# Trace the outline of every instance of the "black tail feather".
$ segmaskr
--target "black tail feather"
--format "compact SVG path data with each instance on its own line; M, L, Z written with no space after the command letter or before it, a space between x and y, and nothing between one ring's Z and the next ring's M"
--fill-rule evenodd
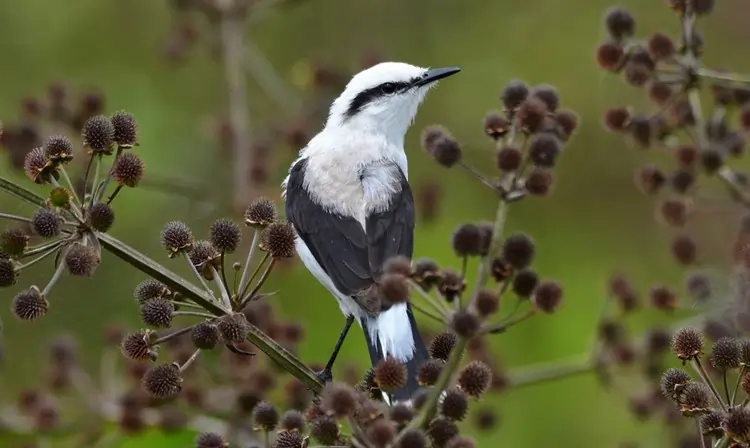
M406 363L407 373L407 380L405 385L401 388L390 393L390 398L391 402L398 401L404 401L410 399L420 387L418 383L418 373L421 366L429 357L429 353L421 336L410 304L407 304L407 312L415 348L413 357ZM375 367L384 357L378 340L374 343L370 340L369 331L365 321L362 325L364 331L372 366Z

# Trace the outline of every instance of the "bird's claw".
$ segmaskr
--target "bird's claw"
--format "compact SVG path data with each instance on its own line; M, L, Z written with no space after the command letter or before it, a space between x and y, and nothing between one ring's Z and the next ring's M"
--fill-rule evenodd
M332 374L330 370L325 369L320 371L316 372L316 377L324 383L327 383L332 381Z

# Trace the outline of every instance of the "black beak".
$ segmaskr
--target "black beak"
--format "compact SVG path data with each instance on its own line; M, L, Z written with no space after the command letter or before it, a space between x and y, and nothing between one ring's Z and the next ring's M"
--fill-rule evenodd
M421 87L452 75L461 71L460 67L448 67L444 68L437 68L428 70L423 76L414 83L414 86Z

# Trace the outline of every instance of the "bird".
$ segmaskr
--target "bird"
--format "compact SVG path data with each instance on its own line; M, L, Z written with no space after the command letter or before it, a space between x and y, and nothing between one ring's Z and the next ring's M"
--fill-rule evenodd
M356 73L331 105L324 127L299 152L282 184L286 218L296 232L295 246L299 257L309 272L333 295L346 319L342 330L326 365L317 375L324 382L332 381L331 368L355 319L363 329L373 367L388 356L406 364L407 380L401 388L384 395L386 402L407 401L419 387L417 380L418 367L428 358L428 351L420 336L411 306L408 302L389 305L379 299L378 284L386 261L398 255L412 260L414 244L415 212L413 195L408 180L407 158L404 149L405 136L428 92L442 79L460 72L460 67L424 68L402 62L382 62Z

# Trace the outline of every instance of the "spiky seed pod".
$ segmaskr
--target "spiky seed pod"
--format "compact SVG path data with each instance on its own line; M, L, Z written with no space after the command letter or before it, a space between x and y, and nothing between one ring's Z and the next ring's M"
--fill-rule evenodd
M461 257L479 255L482 236L479 227L473 223L467 223L459 226L453 231L452 240L453 249L457 256Z
M80 243L74 243L69 248L65 256L64 261L67 269L70 274L74 276L90 277L94 272L100 263L100 256L92 246L84 245Z
M130 152L125 152L118 157L112 169L112 178L121 186L125 186L133 188L138 185L144 174L144 170L145 166L141 158L137 154Z
M413 279L425 289L429 289L437 284L440 279L440 268L434 260L427 258L420 258L414 262L414 272Z
M162 283L150 278L144 280L137 285L134 291L134 298L141 304L146 301L155 298L169 298L172 294L168 287Z
M626 108L612 108L605 111L603 118L603 124L605 128L611 132L623 132L628 129L632 116L630 111Z
M380 361L376 366L374 370L374 378L376 383L380 389L387 392L395 390L401 387L405 384L407 375L406 366L401 362L394 358L389 356Z
M264 230L260 240L260 248L268 253L274 258L280 259L285 258L290 258L294 256L296 252L295 246L296 234L293 226L287 222L274 222L267 226Z
M408 301L410 289L409 287L408 278L398 273L386 273L379 279L379 292L385 304L390 304L403 303Z
M63 187L54 187L50 192L48 198L48 202L51 206L56 207L67 209L70 207L71 195L70 191Z
M559 94L556 88L549 84L541 84L534 87L530 93L530 97L539 99L544 103L549 113L553 113L557 111L560 101Z
M112 115L111 120L114 129L113 140L120 148L131 148L137 145L138 135L137 123L135 119L130 113L123 111L118 111Z
M340 433L340 427L336 420L330 416L322 415L311 422L310 429L310 435L321 444L325 446L335 445Z
M623 64L622 63L625 55L622 46L614 42L604 42L597 47L595 53L597 62L601 68L607 71L615 72L621 69Z
M741 359L740 343L734 338L730 337L722 337L715 342L712 348L711 355L711 362L714 367L720 371L724 371L740 367Z
M260 402L254 407L252 417L255 425L264 431L273 431L278 423L279 419L279 414L275 407L270 402Z
M486 364L480 361L473 361L462 369L458 378L458 384L462 391L473 397L478 398L488 390L492 381L492 371Z
M750 339L744 339L740 340L740 354L741 364L746 366L750 366Z
M512 267L518 270L526 268L532 263L535 255L535 246L531 237L523 233L517 233L509 236L503 244L502 251L502 258L508 262Z
M154 355L150 345L150 338L153 333L151 330L143 329L135 332L127 334L122 340L120 346L122 354L127 358L137 361L145 361L151 359Z
M491 112L484 116L483 126L486 135L497 141L505 135L510 127L509 121L498 112Z
M245 212L244 217L245 225L260 228L266 227L275 221L277 216L275 205L271 199L264 197L258 197L248 207Z
M476 310L480 317L486 318L495 314L499 309L500 299L496 292L487 289L483 289L477 295L474 304Z
M444 361L437 359L428 359L420 366L417 379L420 385L425 386L433 386L436 382L442 371L444 365Z
M209 241L203 240L193 242L191 250L188 252L188 256L193 265L199 268L205 267L209 264L215 264L220 258L220 254L216 247Z
M529 94L529 88L527 84L519 80L511 80L504 88L500 97L501 102L506 110L509 111L516 109L526 100Z
M396 423L399 427L403 428L413 419L414 415L414 409L407 403L398 402L390 406L388 411L389 413L389 418Z
M115 129L110 118L103 115L95 115L87 120L84 124L82 130L82 137L84 146L88 147L92 153L99 154L111 154L111 148L114 138Z
M693 328L682 328L676 331L672 339L672 351L680 360L688 360L696 357L700 355L702 351L704 343L704 338L701 332Z
M45 208L41 208L32 216L32 226L36 234L44 238L51 238L57 236L61 233L64 220L59 214L51 210Z
M154 398L159 399L166 399L176 396L181 390L182 379L180 370L178 365L173 364L163 364L150 367L145 373L142 378L142 386L145 391Z
M459 309L454 312L451 319L451 328L459 335L466 338L470 338L474 336L479 329L481 323L478 317L470 311Z
M90 208L88 216L89 220L89 223L94 230L101 232L106 232L110 229L114 222L115 217L114 210L108 204L101 202L95 204Z
M14 260L9 259L0 259L0 287L9 287L15 285L17 281L18 276L18 272L16 269Z
M544 168L551 168L555 166L559 155L562 151L562 142L554 135L547 133L543 133L534 136L529 144L529 155L530 159L534 165Z
M442 415L449 419L456 421L460 421L464 419L468 411L469 404L467 395L459 389L454 388L446 391L440 402L440 411Z
M668 311L674 310L678 304L678 300L677 293L672 289L664 285L654 285L649 292L649 296L651 303L656 309Z
M436 335L432 340L429 347L429 352L431 357L440 360L447 361L458 340L457 336L454 332L445 331Z
M695 413L699 414L707 411L710 407L710 389L704 384L693 381L689 381L683 388L680 398L680 402L684 412Z
M217 220L211 225L210 232L210 239L214 247L221 252L232 253L236 250L240 243L242 234L239 227L236 223L228 219L223 218Z
M43 150L45 149L41 148L35 148L26 154L23 167L26 176L36 184L43 184L49 182L51 178L51 176L55 174L53 166Z
M140 311L141 319L146 324L158 328L169 328L171 325L175 310L174 304L168 300L160 298L154 298L144 302L141 306Z
M198 348L207 350L212 349L216 346L220 338L219 330L215 324L204 321L197 324L191 331L191 339L195 347Z
M73 146L70 140L65 135L52 135L45 140L43 147L46 158L54 163L66 163L73 159Z
M552 313L558 308L562 301L563 297L563 290L559 283L552 281L543 281L535 288L532 300L536 308L545 313Z
M215 433L209 432L204 432L197 435L195 441L195 448L226 448L230 445L219 435Z
M534 270L528 268L517 272L513 279L511 290L521 298L528 298L532 295L540 280L538 276Z
M520 168L524 158L522 151L516 146L503 146L496 154L496 165L499 170L505 172L514 172Z
M354 391L350 386L343 383L335 382L329 382L322 391L322 397L321 406L338 418L342 418L353 415L357 404L357 398Z
M290 409L286 411L281 417L279 426L281 430L286 431L295 431L303 433L305 429L305 421L304 417L301 412L295 409Z
M618 40L633 36L635 32L635 20L631 13L624 8L617 6L609 8L605 13L604 21L607 31L613 39Z
M439 164L447 168L451 167L460 161L462 156L462 150L460 145L450 133L448 130L441 126L435 125L426 128L422 133L421 140L424 151Z
M9 228L4 230L0 236L0 249L9 255L16 257L23 254L28 244L30 238L27 232L21 228Z
M429 444L426 436L424 432L418 429L409 429L402 434L400 438L398 443L397 448L427 448Z
M182 252L188 251L192 248L193 240L193 235L189 227L184 223L180 221L171 221L165 225L161 233L161 245L168 251L170 258Z
M575 112L569 109L560 109L555 112L553 116L554 121L561 130L563 134L563 140L567 141L575 132L579 125L579 117Z
M702 416L700 420L700 425L702 434L707 436L721 438L723 435L722 423L726 418L726 413L719 410L712 410Z
M42 296L40 290L34 286L26 290L21 292L14 296L11 306L12 313L21 320L32 321L44 316L48 312L49 304L45 297Z
M414 271L412 267L411 262L407 257L398 255L400 256L396 256L388 258L384 264L383 268L383 272L386 273L399 274L406 277L410 277L414 275Z
M298 431L280 431L276 436L276 438L272 446L274 448L304 448L307 442L306 438Z
M440 293L448 302L452 302L463 293L466 287L466 283L463 277L457 272L451 269L446 268L441 271L441 277L438 283L438 289Z
M722 423L722 427L727 435L737 440L746 440L750 439L750 409L745 407L738 406L729 409L726 417Z
M373 444L375 448L383 448L390 447L397 434L394 422L382 418L375 421L367 427L367 432L366 432L368 440Z
M522 103L518 109L517 114L517 119L520 126L523 131L529 134L534 134L540 131L544 125L548 111L545 103L540 98L534 97L530 97Z
M246 317L243 313L233 313L223 316L218 321L217 327L223 339L229 343L240 343L244 341L249 330L249 324Z
M444 417L436 417L429 425L427 432L435 447L445 447L448 442L454 437L458 435L459 431L457 425L452 421Z

